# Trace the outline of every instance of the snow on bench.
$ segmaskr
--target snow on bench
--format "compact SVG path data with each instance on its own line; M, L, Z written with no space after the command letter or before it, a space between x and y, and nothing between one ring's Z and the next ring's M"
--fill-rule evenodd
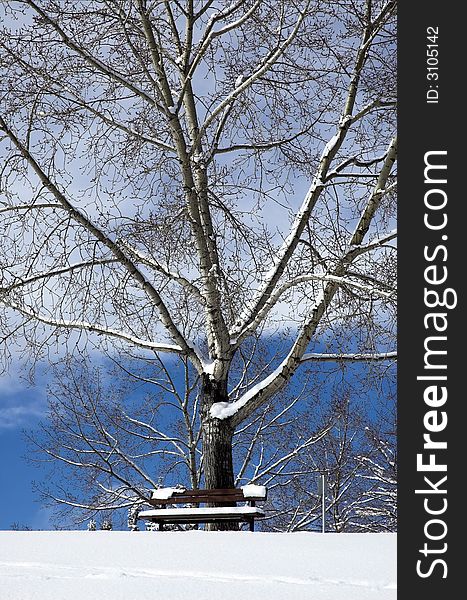
M175 524L208 523L225 521L248 522L250 527L250 531L254 531L254 519L264 517L263 510L255 506L256 501L264 501L267 497L267 490L264 486L250 485L237 489L189 490L180 487L170 488L160 488L152 491L151 499L147 502L157 508L140 511L137 518L159 524L159 530L163 530L164 524ZM197 506L189 507L166 508L174 504L193 504ZM236 506L236 502L247 502L246 506ZM198 506L205 503L213 504L215 506L201 507Z

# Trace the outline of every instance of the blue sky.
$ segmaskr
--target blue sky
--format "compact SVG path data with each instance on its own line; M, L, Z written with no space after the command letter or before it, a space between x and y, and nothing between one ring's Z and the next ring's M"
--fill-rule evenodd
M43 482L46 474L43 463L39 466L27 458L34 458L24 436L24 430L37 430L40 420L45 414L47 377L39 372L35 386L31 386L17 374L0 378L0 451L2 458L2 466L0 478L0 530L10 529L13 523L37 529L52 529L53 525L50 519L51 513L50 509L43 507L33 489L32 481ZM368 390L356 394L355 398L361 405L369 420L378 403L374 404L375 396L379 395L371 385ZM348 382L358 384L359 374L366 372L366 367L361 363L348 371ZM390 395L392 385L389 378L388 387L384 386L383 396ZM177 379L176 370L174 374Z
M0 430L0 451L2 458L2 467L0 473L0 485L2 492L0 502L0 530L10 529L13 523L29 526L34 529L47 529L51 528L49 520L49 511L41 506L32 493L32 481L38 478L38 469L33 465L28 464L25 458L26 447L19 426Z
M40 377L37 386L30 386L16 375L0 378L0 453L2 457L0 473L0 529L9 529L13 523L30 526L35 529L49 528L49 511L41 507L32 492L32 482L42 476L37 466L28 462L26 456L28 451L23 434L23 430L37 427L40 417L44 414L45 404L45 396L44 383Z

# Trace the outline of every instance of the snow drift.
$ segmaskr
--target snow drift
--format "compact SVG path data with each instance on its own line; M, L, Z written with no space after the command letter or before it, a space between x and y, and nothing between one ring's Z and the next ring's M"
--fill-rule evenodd
M396 534L354 534L215 532L194 531L184 532L125 532L99 531L45 532L0 532L0 581L1 599L16 600L152 600L159 598L166 600L237 600L310 600L396 600Z

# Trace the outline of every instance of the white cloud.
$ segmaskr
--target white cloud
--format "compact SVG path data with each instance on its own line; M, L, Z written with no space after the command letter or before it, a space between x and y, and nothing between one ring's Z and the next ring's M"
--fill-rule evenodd
M0 378L0 430L17 428L32 425L34 421L44 416L46 408L45 392L46 384L42 377L38 378L37 385L33 386L29 384L21 378L17 369L12 365L10 373Z
M27 403L24 405L18 404L6 407L0 407L0 430L5 429L11 429L25 426L31 424L31 419L37 419L44 415L44 407L42 403L38 405L36 404Z

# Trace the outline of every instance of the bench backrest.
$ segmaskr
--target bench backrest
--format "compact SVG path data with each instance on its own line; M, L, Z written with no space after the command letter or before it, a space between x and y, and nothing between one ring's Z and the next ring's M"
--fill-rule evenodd
M174 489L169 497L165 498L161 497L153 498L149 499L150 504L156 506L171 504L200 503L231 503L245 501L253 502L258 500L262 501L267 499L267 493L264 489L257 493L249 491L245 497L243 489L200 489L178 490Z

